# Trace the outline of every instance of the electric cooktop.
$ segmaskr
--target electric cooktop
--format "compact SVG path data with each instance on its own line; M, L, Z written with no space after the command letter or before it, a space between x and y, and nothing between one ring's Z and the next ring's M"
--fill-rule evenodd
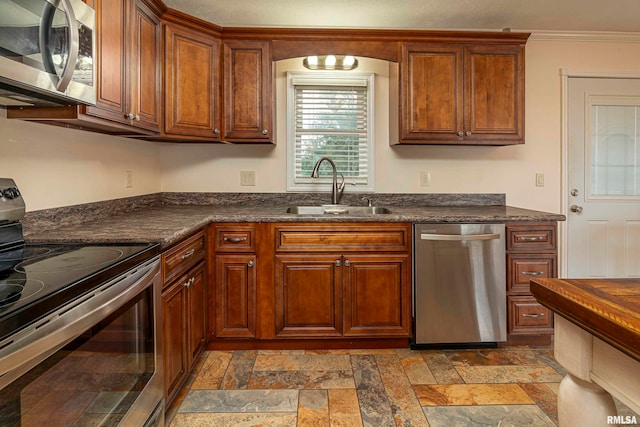
M44 316L59 307L80 297L100 285L114 278L159 253L159 244L125 244L103 245L71 244L44 244L32 245L23 243L0 251L0 340Z

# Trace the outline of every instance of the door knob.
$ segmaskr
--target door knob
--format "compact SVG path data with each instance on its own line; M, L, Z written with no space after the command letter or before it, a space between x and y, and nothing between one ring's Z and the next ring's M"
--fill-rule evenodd
M571 211L575 213L581 214L583 211L583 207L581 206L575 205L571 205L570 208Z

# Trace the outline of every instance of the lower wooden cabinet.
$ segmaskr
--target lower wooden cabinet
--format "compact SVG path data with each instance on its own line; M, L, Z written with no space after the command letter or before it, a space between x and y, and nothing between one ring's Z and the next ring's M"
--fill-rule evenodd
M208 328L215 333L211 335L210 348L231 348L234 342L242 341L251 349L249 341L261 345L296 345L297 340L349 340L353 339L394 340L408 339L411 334L411 225L407 223L230 223L213 225L209 232L209 246L215 250L213 272L215 293L209 313L216 313ZM289 344L273 344L274 340L289 340Z
M407 310L411 299L409 286L411 282L408 255L376 255L370 254L349 256L345 260L344 293L344 335L351 337L376 336L410 336L410 315Z
M529 285L530 279L557 277L557 240L556 223L512 223L506 225L507 296L507 342L511 344L543 344L550 343L553 332L553 322L552 313L544 307L531 295Z
M332 255L295 254L291 255L277 255L275 261L276 270L275 281L275 323L277 337L332 337L336 338L342 336L342 279L343 273L340 256Z
M162 297L164 378L166 403L171 402L181 387L201 351L205 348L206 340L206 313L207 307L206 290L205 263L202 261L173 282L164 289Z
M256 334L256 256L252 254L225 254L215 256L216 283L215 287L216 291L215 300L216 312L215 333L216 337L225 338L255 338Z

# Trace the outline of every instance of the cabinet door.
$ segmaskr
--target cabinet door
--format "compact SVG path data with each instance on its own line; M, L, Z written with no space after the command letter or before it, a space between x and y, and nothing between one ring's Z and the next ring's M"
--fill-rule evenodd
M342 276L341 255L295 255L277 255L275 262L275 297L276 337L342 337L342 291L341 280Z
M344 302L344 336L362 336L409 337L411 332L410 289L410 265L408 255L392 255L382 254L374 255L344 256Z
M256 329L256 256L252 254L242 255L216 255L216 337L254 338Z
M134 126L153 131L159 132L160 128L159 124L162 110L161 93L162 89L161 66L161 33L160 20L157 14L153 11L141 0L136 0L132 18L133 22L129 26L132 31L132 38L129 68L131 74L129 79L130 91L130 111L133 115L133 119L129 122Z
M178 391L188 371L188 360L185 331L187 326L186 309L186 289L183 282L178 281L163 292L162 299L163 335L164 391L165 399L168 403Z
M164 28L165 42L165 114L164 133L170 135L200 136L220 140L219 83L220 71L219 67L220 43L216 38L176 24L166 24Z
M223 84L224 116L224 131L223 140L231 142L268 143L273 142L272 95L272 80L270 43L266 41L249 41L227 40L224 43L223 68L224 80Z
M400 85L399 113L400 133L399 137L401 142L419 142L423 143L449 141L453 143L462 140L463 122L463 75L463 52L461 47L446 47L421 44L403 44L402 49Z
M122 123L128 123L128 119L125 117L128 112L127 76L125 76L125 57L127 50L127 24L126 20L130 13L130 0L94 0L93 6L96 11L96 53L95 57L96 65L97 91L96 106L85 107L85 114Z
M187 338L187 347L189 359L189 370L194 365L196 360L200 353L204 349L206 342L206 324L207 302L207 294L206 290L207 286L205 275L205 266L203 261L191 270L187 277L188 284L187 289L188 306L187 315L188 319Z
M477 142L482 143L523 143L524 131L524 48L517 46L479 46L465 48L465 143Z

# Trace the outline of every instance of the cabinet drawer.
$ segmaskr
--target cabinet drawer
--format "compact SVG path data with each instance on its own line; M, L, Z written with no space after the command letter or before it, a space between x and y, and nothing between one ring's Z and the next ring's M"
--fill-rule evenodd
M198 261L204 258L206 253L205 234L201 231L170 249L162 254L162 271L165 284L169 283L171 279L175 277L183 272Z
M410 227L406 225L391 224L377 225L366 225L362 224L352 225L331 224L327 225L277 226L275 231L276 241L276 251L283 252L324 252L329 251L334 252L357 251L361 252L380 251L408 251L411 243Z
M530 296L509 296L507 300L508 302L508 334L529 334L552 333L553 329L553 320L551 311L539 304L535 298Z
M236 226L232 225L226 225L222 226L215 226L215 252L255 252L255 226L250 226L240 225Z
M507 254L507 290L510 292L518 292L530 294L529 283L530 279L556 277L557 256L554 254Z
M509 251L532 252L556 251L557 247L556 230L555 224L520 224L518 225L507 225L506 230L507 239L506 250Z

